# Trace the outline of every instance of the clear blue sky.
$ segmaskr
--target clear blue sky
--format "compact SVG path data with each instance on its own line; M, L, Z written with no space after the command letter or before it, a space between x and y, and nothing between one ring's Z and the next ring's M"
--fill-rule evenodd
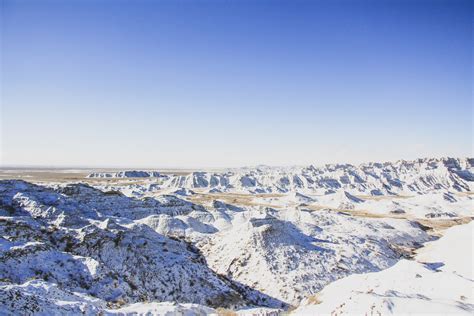
M264 164L279 165L407 159L429 156L471 156L473 151L472 72L472 30L473 6L471 1L297 1L139 1L84 0L80 1L23 1L1 0L2 71L1 164L6 165L175 167L216 167Z

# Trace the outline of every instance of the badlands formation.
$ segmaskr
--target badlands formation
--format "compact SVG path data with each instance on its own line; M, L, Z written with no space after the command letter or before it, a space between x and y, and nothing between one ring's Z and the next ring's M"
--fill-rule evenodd
M226 314L275 315L286 313L301 315L353 313L363 314L416 313L464 313L470 315L474 312L472 258L474 158L444 158L355 165L345 164L283 168L261 166L253 168L230 169L217 172L164 173L159 171L133 171L103 172L96 170L77 179L28 177L26 173L0 181L0 314L80 315L144 313L189 315Z

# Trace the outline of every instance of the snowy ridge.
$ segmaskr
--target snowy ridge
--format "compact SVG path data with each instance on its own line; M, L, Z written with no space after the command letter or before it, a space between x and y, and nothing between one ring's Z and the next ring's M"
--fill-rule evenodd
M101 172L95 172L88 175L87 178L137 178L158 177L162 177L162 176L159 172L153 171L139 171L132 170L128 171L121 171L113 173Z
M181 188L218 190L222 192L277 193L301 190L319 191L323 192L342 189L372 195L425 193L434 190L470 191L474 175L474 158L443 158L441 159L420 159L413 161L398 161L394 163L368 163L357 166L346 164L327 165L322 167L298 167L288 168L266 167L235 169L221 173L195 172L189 175L171 176L164 178L162 187L177 187Z
M214 235L211 240L202 245L203 252L210 266L216 271L227 275L240 282L257 289L265 289L266 294L296 306L303 299L304 293L316 293L325 285L350 273L378 271L392 265L405 255L400 247L415 248L421 243L430 239L417 225L407 222L362 220L325 211L314 213L303 210L295 211L291 216L281 217L270 210L251 214L248 220L235 225L230 229Z
M113 204L100 201L96 205L88 204L86 198L91 198L90 194L83 192L90 190L95 195L94 189L87 189L82 185L65 187L71 196L66 196L48 189L17 181L3 181L0 188L1 214L0 227L0 279L7 283L24 284L32 279L41 279L67 292L76 292L107 302L110 306L146 300L191 302L214 306L235 306L242 305L244 300L228 281L221 278L208 268L198 250L186 242L169 238L157 233L148 226L133 222L130 218L141 218L144 214L143 209L153 212L161 212L161 208L141 206L136 208L137 201L129 202L136 207L115 210L113 215L105 215L111 210L100 206ZM171 214L186 213L179 204ZM107 196L103 199L120 199L123 197ZM169 212L169 207L165 206L163 215Z

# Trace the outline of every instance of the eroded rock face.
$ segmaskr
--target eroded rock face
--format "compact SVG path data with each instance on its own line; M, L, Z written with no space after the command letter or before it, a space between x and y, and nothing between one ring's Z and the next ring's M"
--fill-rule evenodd
M474 181L474 160L470 158L428 158L411 161L400 160L396 162L378 163L367 163L357 166L349 164L334 164L317 167L312 166L306 167L277 168L271 167L245 168L220 173L196 172L189 175L171 176L163 179L162 187L206 188L213 191L228 192L284 193L302 189L337 190L341 189L376 195L422 192L427 192L433 190L451 190L464 192L470 190L469 182Z
M184 241L171 239L142 224L134 223L130 218L140 217L145 209L159 213L161 208L149 207L147 201L124 201L125 197L100 194L93 189L81 185L55 191L19 181L0 181L1 220L0 226L0 279L9 284L23 284L35 278L56 285L61 290L81 293L114 304L119 304L153 300L203 304L211 306L238 306L243 304L244 300L228 281L220 277L207 267L204 259L196 248ZM188 204L174 201L173 206L177 213ZM169 211L170 206L163 209Z

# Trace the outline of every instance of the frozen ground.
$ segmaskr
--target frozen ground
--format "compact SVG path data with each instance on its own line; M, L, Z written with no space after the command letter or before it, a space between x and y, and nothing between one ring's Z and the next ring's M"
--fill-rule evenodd
M110 314L138 312L142 313L195 315L212 313L273 314L289 309L301 314L328 313L394 313L413 312L472 313L472 224L468 224L473 216L473 159L446 158L359 165L335 165L286 168L258 167L209 172L112 171L70 172L48 172L47 177L29 172L14 174L10 170L2 176L18 180L0 180L0 314Z

